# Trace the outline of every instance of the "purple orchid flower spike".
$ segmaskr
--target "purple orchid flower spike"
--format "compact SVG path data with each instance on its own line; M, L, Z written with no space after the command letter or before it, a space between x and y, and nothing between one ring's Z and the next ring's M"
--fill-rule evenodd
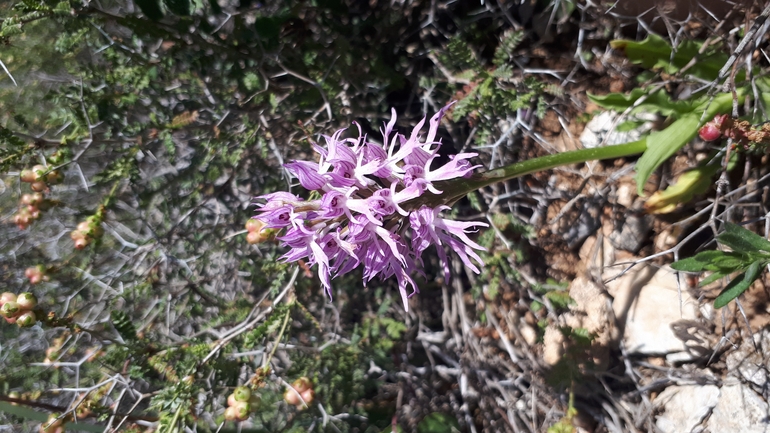
M331 280L363 265L364 284L374 278L396 278L405 309L408 310L408 299L420 290L410 275L423 272L417 266L422 264L421 256L430 246L436 246L447 280L450 276L448 250L454 251L467 268L479 274L483 262L477 251L485 249L467 236L480 227L487 227L487 223L454 221L440 217L440 213L450 208L442 204L430 207L420 201L425 198L443 193L433 184L469 176L477 166L469 163L476 153L462 153L451 157L450 161L439 167L433 166L442 142L436 140L439 125L450 103L434 115L428 123L428 134L423 138L424 117L408 136L395 132L396 114L392 109L392 119L381 129L382 145L369 141L359 128L359 138L341 139L343 129L325 138L326 147L313 145L320 156L319 162L295 161L285 164L286 168L305 189L322 193L319 200L305 200L286 192L271 193L257 198L267 201L258 209L258 218L269 228L286 230L278 239L290 250L281 259L290 262L305 259L310 266L317 265L320 282L328 295L332 296Z

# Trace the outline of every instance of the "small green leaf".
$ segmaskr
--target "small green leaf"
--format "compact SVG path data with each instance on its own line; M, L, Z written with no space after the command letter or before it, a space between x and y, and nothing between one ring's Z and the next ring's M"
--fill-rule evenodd
M678 271L689 272L700 272L708 270L707 266L717 259L724 256L726 253L722 251L712 250L702 251L695 256L677 261L671 264L671 268Z
M714 272L714 273L703 279L699 284L700 287L705 286L724 277L730 273L728 272L724 273L720 272Z
M556 309L564 309L570 307L568 306L576 304L576 301L570 297L568 292L564 291L551 291L545 294L545 296L553 305Z
M750 261L749 256L740 253L728 252L722 256L714 259L711 264L709 270L725 272L733 272L739 269L745 268Z
M748 268L746 272L733 279L717 297L714 302L714 308L721 308L728 304L731 301L739 296L748 289L751 285L760 275L760 269L763 264L761 261L754 261Z
M737 252L749 253L762 252L770 252L770 241L738 225L730 223L726 223L724 232L716 238L721 243L728 246Z

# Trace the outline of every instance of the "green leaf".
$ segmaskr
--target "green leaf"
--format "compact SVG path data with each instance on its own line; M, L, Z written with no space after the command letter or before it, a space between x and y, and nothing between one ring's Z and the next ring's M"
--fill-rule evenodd
M716 114L729 111L732 105L732 95L728 93L716 95L713 101L703 103L692 112L683 116L664 130L651 133L646 139L647 149L637 163L635 179L638 193L642 197L644 185L652 173L665 161L695 137L699 129L703 124L700 119L711 120ZM739 91L739 101L743 97Z
M740 295L748 289L751 285L760 275L760 269L764 264L760 261L754 261L745 272L730 282L714 301L714 308L721 308Z
M735 251L745 253L770 252L770 241L738 225L730 223L726 223L724 232L716 238L721 243L728 246Z
M746 267L750 262L750 257L744 254L729 252L719 257L714 259L709 267L709 270L724 272L728 273L733 272Z
M568 292L564 291L551 291L545 294L545 296L553 305L556 309L563 309L567 308L571 305L576 304L576 301L570 297Z
M714 250L709 250L707 251L702 251L695 256L677 261L671 264L671 268L678 271L689 272L701 272L709 269L706 267L715 260L724 256L726 252Z
M699 284L700 287L705 286L726 276L731 272L724 272L726 273L718 272L714 272L714 273L703 279Z
M438 412L433 412L425 417L417 426L417 433L452 433L459 432L460 430L459 424L455 418L446 414Z
M610 42L611 48L621 50L634 63L650 70L663 71L669 74L676 74L695 57L699 56L698 61L687 70L687 74L694 75L706 81L711 81L717 78L720 70L729 57L725 53L717 52L699 54L702 43L693 41L684 41L677 46L675 51L661 36L650 34L646 39L640 42L625 40L615 40Z
M646 112L660 113L664 116L674 116L678 117L687 113L692 112L695 107L693 101L673 101L666 91L660 90L651 94L649 93L648 89L636 88L627 94L617 93L612 93L604 95L597 95L587 94L590 100L603 108L620 112L622 112L629 108L634 107L631 113ZM646 96L645 100L636 105L638 100Z
M161 19L164 15L159 3L158 0L135 0L136 4L145 16L151 20L156 21Z

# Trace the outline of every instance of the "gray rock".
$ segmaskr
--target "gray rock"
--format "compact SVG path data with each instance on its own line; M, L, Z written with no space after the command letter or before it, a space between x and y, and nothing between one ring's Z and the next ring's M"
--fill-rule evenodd
M714 408L711 416L707 422L707 428L712 432L767 433L770 429L770 422L768 418L768 403L748 386L737 382L730 382L721 387L718 402Z
M734 376L752 384L757 386L759 390L763 389L768 382L768 370L770 367L770 358L768 355L768 348L770 348L770 329L763 329L754 335L754 340L744 340L740 347L727 355L726 360L727 370Z
M719 401L720 391L718 387L714 385L699 386L695 385L688 385L684 386L671 386L665 389L654 401L655 407L664 408L664 412L659 415L656 421L656 426L664 433L680 433L700 431L699 427L703 421L712 411Z

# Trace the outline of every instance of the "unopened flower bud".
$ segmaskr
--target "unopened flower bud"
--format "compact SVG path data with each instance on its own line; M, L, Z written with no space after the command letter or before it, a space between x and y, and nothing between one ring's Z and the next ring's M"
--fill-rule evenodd
M17 325L21 327L29 327L33 326L36 322L36 317L34 312L30 311L26 311L17 317Z
M235 389L233 393L235 400L241 402L248 402L251 396L251 389L245 386L240 386Z
M15 302L17 299L17 295L13 293L9 292L5 292L1 294L0 295L0 307L6 303L9 302Z
M236 420L241 421L248 419L251 413L251 405L247 402L238 401L235 406L230 406L235 409L236 416Z
M33 205L30 205L26 207L29 214L29 218L32 220L37 220L40 216L40 209Z
M230 421L235 421L237 417L237 409L233 406L229 406L225 411L224 416L225 420Z
M296 389L297 391L301 393L307 390L308 389L312 388L312 384L309 378L308 378L304 376L299 378L292 383L292 387Z
M21 171L20 176L20 180L23 182L31 183L36 181L37 175L32 170L28 169L25 169Z
M76 239L74 242L74 248L78 250L82 250L88 246L90 242L88 239L84 238L79 238L81 239Z
M722 134L720 129L715 125L711 123L706 123L699 131L699 135L702 140L707 141L714 141L721 138Z
M255 218L251 218L246 222L245 227L247 231L252 232L256 232L260 230L266 224L260 220Z
M302 402L300 398L300 394L295 390L291 388L288 388L284 393L284 399L288 404L296 406L302 404Z
M301 392L301 395L302 399L306 405L310 405L314 399L315 393L313 389L311 388Z
M36 181L32 183L31 183L30 187L33 191L37 192L41 192L45 191L48 187L46 183L42 181Z
M19 294L16 301L22 310L31 310L36 307L38 302L36 297L33 293L27 292Z
M0 315L6 318L12 318L17 316L20 311L19 304L15 301L9 301L4 303L0 309Z

